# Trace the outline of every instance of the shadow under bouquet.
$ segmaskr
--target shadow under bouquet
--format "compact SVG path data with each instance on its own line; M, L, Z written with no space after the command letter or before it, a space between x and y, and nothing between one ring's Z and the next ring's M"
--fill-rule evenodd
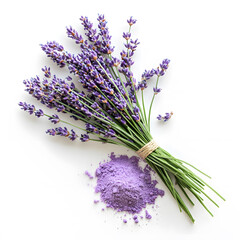
M51 74L49 67L43 67L45 77L41 80L38 76L29 80L24 80L26 91L50 109L67 114L74 119L85 123L85 129L62 119L55 113L51 115L46 114L40 109L36 109L34 105L23 102L18 103L22 109L38 117L45 116L54 124L61 122L75 129L82 130L79 136L73 129L69 130L66 126L49 129L45 132L53 136L58 135L63 136L72 140L79 139L83 142L94 141L119 145L132 149L155 171L169 190L179 207L180 211L184 210L193 223L195 221L181 195L185 195L190 204L194 205L191 197L196 198L208 212L212 215L204 203L204 198L208 198L213 203L218 206L205 192L206 185L223 200L225 199L188 167L190 167L208 176L188 163L173 156L156 144L151 135L150 129L151 111L155 97L161 90L158 85L160 78L165 74L170 61L165 58L156 69L145 70L140 81L136 81L131 70L133 63L133 56L139 43L137 39L133 40L131 34L131 28L137 22L132 17L128 20L129 30L122 35L125 40L124 49L120 54L120 58L112 56L114 49L104 15L98 15L98 29L93 28L93 24L85 17L81 17L80 20L84 28L86 37L81 35L71 27L67 27L67 35L79 45L81 51L77 54L72 54L65 50L63 46L54 41L41 45L42 50L61 68L67 67L70 73L76 76L82 88L76 87L70 75L64 79ZM144 100L144 91L147 87L147 80L156 77L156 83L148 111L146 111ZM171 117L172 113L168 113L164 116L158 116L159 120L166 121Z

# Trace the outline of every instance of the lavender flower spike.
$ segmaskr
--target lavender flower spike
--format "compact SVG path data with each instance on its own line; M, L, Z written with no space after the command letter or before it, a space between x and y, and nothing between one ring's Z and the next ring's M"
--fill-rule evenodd
M168 66L170 62L170 60L168 59L164 59L160 65L160 69L159 67L155 70L155 74L159 76L163 76L168 68Z
M35 109L34 105L28 104L26 102L22 103L24 102L19 102L19 106L23 107L21 109L29 113L30 115L34 113Z
M39 118L39 117L44 116L44 114L42 110L40 109L36 110L35 106L30 104L28 104L25 102L19 102L19 107L20 105L21 109L27 112L31 115L31 114L35 113L35 116Z
M74 141L78 136L72 128L71 133L70 133L66 127L62 128L63 127L59 127L54 129L49 129L45 132L48 134L52 136L58 135L62 136L67 137L71 140Z

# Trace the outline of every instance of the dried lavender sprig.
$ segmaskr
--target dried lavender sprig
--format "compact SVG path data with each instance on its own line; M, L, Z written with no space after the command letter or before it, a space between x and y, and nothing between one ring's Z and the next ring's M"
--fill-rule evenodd
M63 123L78 129L84 131L86 130L82 128L69 122L63 120L59 118L59 116L55 114L51 116L45 113L40 109L36 109L34 105L28 104L25 102L21 102L20 101L19 106L21 106L23 110L32 114L34 113L36 117L38 117L43 116L48 117L49 120L55 124L59 122ZM58 128L52 129L48 129L46 133L48 133L53 136L58 135L67 137L71 140L73 141L74 140L78 137L73 129L71 129L71 133L70 133L65 126L64 128L58 127ZM105 139L106 142L109 142L119 145L123 145L122 143L115 141L111 139L110 141L109 140L108 138L96 133L90 133L102 139ZM89 140L95 140L97 139L93 139L89 138ZM117 137L118 139L122 139L121 137Z
M163 76L164 75L166 70L168 69L168 64L169 66L170 60L168 59L164 59L160 65L160 69L159 66L155 72L156 76L157 74L157 79L155 88L154 89L154 93L150 104L148 116L148 128L150 132L150 122L152 106L156 95L156 91L157 92L161 90L158 90L158 84L160 76ZM169 115L169 119L171 116L172 115ZM166 120L168 120L167 117Z
M131 26L136 23L136 19L135 21L131 16L129 20L126 21L129 23L129 28L128 33L123 33L123 37L126 39L127 45L128 47L129 43L129 40L131 36ZM133 52L133 50L130 55L129 52L129 48L127 48L127 56L124 52L121 52L122 60L126 60L126 55L129 60L131 56L132 58ZM130 74L131 83L133 88L134 88L134 94L136 91L131 75L131 72L130 67L131 69L131 64L128 64L130 65L126 68L124 69L127 70L127 68ZM144 122L145 124L147 123L146 120L145 114L143 114L142 108L140 108L140 112L141 118ZM140 107L137 97L136 93L135 95L136 101L137 106ZM145 111L144 100L143 102L143 107L144 113ZM128 81L126 74L124 74L127 81Z

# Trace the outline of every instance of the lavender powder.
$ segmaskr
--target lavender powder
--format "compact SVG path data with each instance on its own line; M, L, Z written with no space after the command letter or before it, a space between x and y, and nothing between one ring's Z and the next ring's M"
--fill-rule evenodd
M93 176L87 171L85 171L85 175L86 175L91 179L93 179Z
M143 169L139 167L139 158L135 156L129 157L125 155L121 155L117 157L111 152L110 161L105 163L101 163L97 169L95 174L97 178L97 184L95 188L95 192L98 193L99 191L101 200L106 204L106 206L114 209L120 212L123 211L127 211L128 213L135 214L141 212L142 209L146 207L146 204L154 204L157 197L164 195L164 191L156 188L157 181L151 179L151 169L148 165ZM137 224L138 219L134 216L134 220ZM151 215L146 214L148 219Z

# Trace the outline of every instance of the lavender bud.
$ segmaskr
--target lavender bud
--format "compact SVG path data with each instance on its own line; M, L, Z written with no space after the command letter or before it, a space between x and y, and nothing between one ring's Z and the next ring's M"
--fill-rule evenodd
M89 140L89 135L85 134L81 134L80 140L83 142L85 142Z
M131 26L136 23L137 20L134 20L132 17L132 15L128 21L127 19L128 24Z
M50 117L49 118L49 119L52 123L57 124L60 120L58 115L55 114Z
M39 117L44 116L44 114L42 110L40 109L39 109L35 111L35 116L39 118Z

